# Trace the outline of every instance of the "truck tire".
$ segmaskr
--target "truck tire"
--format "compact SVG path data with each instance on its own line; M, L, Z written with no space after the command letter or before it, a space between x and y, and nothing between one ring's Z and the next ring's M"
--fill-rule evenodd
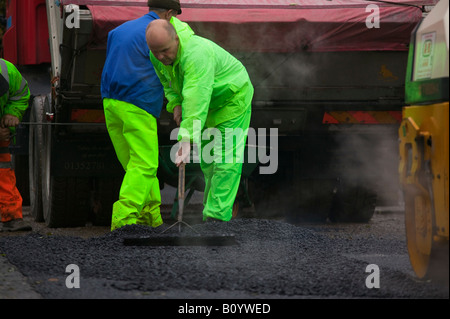
M288 205L283 201L282 197L283 193L279 184L275 188L273 183L268 182L266 176L262 175L255 178L249 178L248 187L248 193L255 210L253 215L247 217L268 218L266 219L284 217L286 213L286 208Z
M29 163L28 167L29 175L29 184L30 212L35 221L40 222L44 221L42 205L42 186L41 181L42 161L43 139L42 135L43 127L42 125L29 125ZM29 118L30 123L43 123L45 111L44 110L45 96L40 96L34 97Z
M377 195L361 186L349 186L347 187L342 187L338 190L333 202L332 209L330 215L330 220L334 222L348 222L365 223L371 220L374 213L377 199Z
M336 183L334 179L317 179L312 178L308 179L301 179L294 182L292 195L292 207L285 218L292 223L324 223L329 217L332 205L334 195L333 191Z
M251 180L249 184L249 191L250 197L255 207L256 215L259 218L285 218L288 222L296 224L306 222L325 222L330 213L331 204L333 195L332 193L334 182L326 180L315 180L311 179L305 180L296 180L289 183L283 183L282 180L270 180L270 177L260 176L255 180Z
M47 186L49 191L48 196L45 200L43 198L44 210L44 218L47 226L52 228L65 227L80 227L85 226L87 219L89 208L89 181L87 178L67 177L58 177L50 176L50 185L45 185L44 190Z
M42 145L42 199L43 215L46 225L53 228L64 227L76 227L85 226L89 210L89 178L85 177L59 176L54 176L51 169L52 149L56 146L54 134L55 126L48 125L42 128L42 139L38 145ZM44 112L51 112L50 101L47 97L44 104Z
M91 200L91 215L89 219L92 221L93 225L100 226L111 226L112 208L114 202L118 200L119 196L120 189L123 178L111 177L99 177L94 180L93 190Z

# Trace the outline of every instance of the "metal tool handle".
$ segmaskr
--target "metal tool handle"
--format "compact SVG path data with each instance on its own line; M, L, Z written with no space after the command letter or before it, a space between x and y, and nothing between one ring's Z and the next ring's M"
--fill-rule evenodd
M176 225L180 226L178 227L180 234L181 232L181 228L182 224L189 227L191 230L198 234L199 234L199 232L190 226L190 225L183 221L184 200L185 192L185 164L186 163L182 162L179 167L178 189L178 204L179 208L178 221L169 227L165 229L162 233L166 232L170 229Z
M178 191L178 200L179 208L178 221L182 222L184 205L185 191L185 163L181 163L179 167Z

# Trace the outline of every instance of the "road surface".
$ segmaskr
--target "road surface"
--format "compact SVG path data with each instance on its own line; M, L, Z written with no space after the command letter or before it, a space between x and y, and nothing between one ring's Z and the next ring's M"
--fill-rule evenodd
M436 282L418 280L412 271L406 249L403 212L398 211L375 214L370 222L365 224L342 224L330 223L293 225L283 220L246 218L238 218L228 223L212 224L194 223L193 227L202 234L234 234L238 245L223 247L198 246L192 247L148 247L124 246L123 239L131 236L160 236L155 231L142 227L128 227L111 233L108 227L91 226L61 229L49 229L42 223L33 222L25 207L24 218L33 224L33 232L10 233L0 232L0 298L42 298L46 299L65 298L126 298L201 299L205 298L246 299L366 298L449 299L448 281ZM195 210L186 212L187 218L200 215ZM165 215L167 224L174 222ZM189 230L185 229L183 234L189 234Z

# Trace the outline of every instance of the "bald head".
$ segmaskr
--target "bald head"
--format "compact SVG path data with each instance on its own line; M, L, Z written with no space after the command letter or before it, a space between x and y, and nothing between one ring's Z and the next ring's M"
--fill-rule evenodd
M155 57L165 65L169 65L173 63L176 58L178 50L179 40L175 29L172 24L167 21L163 19L158 19L153 21L147 26L146 33L146 40L149 48Z

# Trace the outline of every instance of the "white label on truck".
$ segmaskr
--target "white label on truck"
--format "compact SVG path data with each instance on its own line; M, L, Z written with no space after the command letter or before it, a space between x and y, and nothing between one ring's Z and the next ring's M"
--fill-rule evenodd
M414 80L427 79L431 78L432 72L433 54L434 56L436 37L436 31L431 33L427 33L422 35L421 40L416 47L417 51L416 52L416 61L414 71L415 69L414 76Z

